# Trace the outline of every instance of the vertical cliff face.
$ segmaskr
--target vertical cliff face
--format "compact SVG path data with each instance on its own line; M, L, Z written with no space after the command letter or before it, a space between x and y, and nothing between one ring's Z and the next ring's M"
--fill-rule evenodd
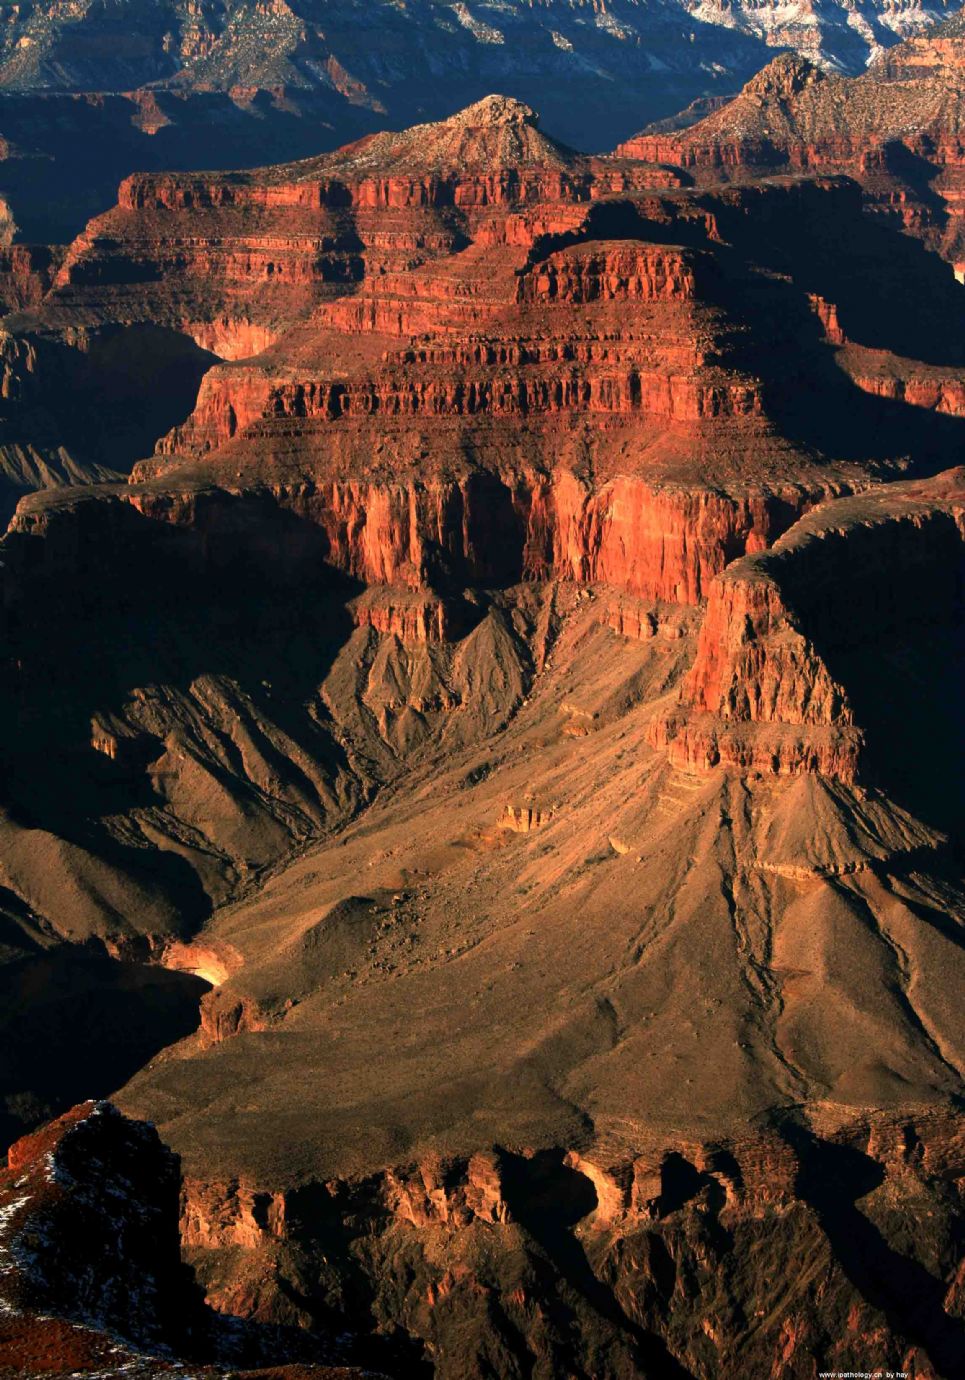
M960 614L963 562L963 514L960 471L952 471L929 484L903 485L823 507L788 532L767 554L734 563L712 586L695 661L681 695L681 709L654 729L654 741L668 741L674 758L700 765L728 761L781 771L818 770L850 781L858 770L860 741L847 691L830 672L842 648L869 640L900 640L925 622L946 630L955 628ZM816 729L813 747L799 730L807 726Z
M200 576L233 559L256 559L277 578L290 578L299 567L327 568L365 585L457 592L461 585L503 585L522 580L609 584L645 598L696 605L728 562L741 554L763 550L824 495L801 487L734 497L622 477L595 491L574 476L562 475L549 482L541 475L497 476L470 475L458 481L395 483L352 481L280 487L276 492L236 496L219 490L191 489L181 492L160 482L117 488L111 501L87 503L78 493L68 502L26 501L13 521L9 542L8 604L26 599L32 582L75 579L99 560L133 559L140 530L180 550Z
M52 285L63 252L59 247L24 244L11 244L0 252L0 298L5 312L16 312L37 307Z
M762 581L756 585L741 585L736 571L716 591L702 627L698 660L689 678L687 692L696 711L719 713L723 718L759 722L781 721L798 725L850 721L842 687L832 687L825 667L803 637L796 637L778 586ZM781 646L784 661L769 660L765 648Z
M526 571L530 578L560 578L612 584L645 598L692 604L703 598L712 578L739 552L756 551L770 544L796 513L804 510L814 498L798 491L733 498L718 494L687 492L669 487L654 490L641 481L627 478L615 481L598 494L588 495L571 481L562 480L549 491L535 495L529 518Z

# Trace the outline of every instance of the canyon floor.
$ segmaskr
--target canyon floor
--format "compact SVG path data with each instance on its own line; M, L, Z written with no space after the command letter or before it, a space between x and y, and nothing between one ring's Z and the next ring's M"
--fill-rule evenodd
M0 673L0 1124L10 1163L0 1177L0 1374L526 1377L791 1377L878 1369L952 1380L965 1353L962 1078L963 589L965 372L962 125L965 42L960 18L894 49L853 79L780 55L733 100L684 127L645 131L609 156L586 156L553 139L524 102L492 95L446 120L253 172L136 174L69 245L22 247L1 271L0 487L11 522L2 543L3 657Z

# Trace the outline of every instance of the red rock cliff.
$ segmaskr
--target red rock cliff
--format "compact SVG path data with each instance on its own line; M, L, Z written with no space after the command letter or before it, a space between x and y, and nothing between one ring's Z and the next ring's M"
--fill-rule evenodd
M902 627L926 617L941 626L953 625L960 598L965 517L961 470L918 484L901 485L825 505L796 525L766 554L736 562L712 585L695 661L682 692L680 709L653 727L654 742L668 743L672 758L694 767L710 767L720 763L780 772L806 770L853 780L859 768L861 739L845 689L835 681L825 658L839 646L899 635Z

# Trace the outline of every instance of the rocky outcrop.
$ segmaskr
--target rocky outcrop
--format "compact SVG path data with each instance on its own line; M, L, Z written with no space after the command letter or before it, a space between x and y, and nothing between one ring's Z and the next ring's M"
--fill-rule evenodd
M885 51L877 55L872 65L874 71L889 80L914 80L924 77L940 77L962 69L962 40L965 36L962 9L957 9L935 26L931 26L921 34L908 37L892 51Z
M108 1104L86 1103L11 1147L3 1190L5 1196L2 1286L6 1312L62 1316L102 1332L113 1332L146 1349L185 1345L200 1322L200 1308L181 1264L177 1224L179 1173L177 1159L163 1146L152 1128L125 1120Z
M581 305L598 300L627 301L692 300L697 294L694 257L679 250L668 250L661 246L641 244L592 244L575 251L561 251L553 254L520 281L518 297L520 301L542 301Z
M53 282L63 252L58 247L12 244L0 249L0 300L4 313L21 311L37 307Z
M904 366L893 367L894 361L875 359L873 354L849 349L847 369L856 386L866 393L878 398L955 417L965 417L965 380L958 371L942 371Z
M401 586L373 586L352 603L352 612L357 627L372 629L381 635L398 639L402 643L426 644L453 642L465 634L475 621L472 608L459 599L441 597L428 590L414 590Z
M308 1185L281 1193L186 1182L183 1211L184 1244L216 1307L309 1322L315 1307L306 1288L314 1262L325 1254L325 1309L341 1309L347 1287L378 1323L402 1324L416 1347L425 1346L439 1377L484 1375L495 1343L485 1317L499 1314L500 1374L515 1374L524 1354L574 1369L602 1339L596 1319L608 1318L607 1366L709 1377L730 1370L738 1353L756 1369L848 1366L872 1342L884 1360L922 1375L946 1373L956 1345L958 1322L937 1303L954 1270L954 1212L945 1187L962 1176L961 1137L954 1118L927 1116L853 1123L821 1135L792 1125L738 1141L674 1145L616 1159L594 1150L488 1150L462 1160L435 1156L362 1182ZM821 1264L820 1279L780 1297L748 1341L742 1321L781 1274L783 1253L790 1248ZM900 1225L907 1204L932 1203L928 1271L915 1264ZM881 1263L901 1239L908 1280L903 1298L894 1282L881 1294ZM252 1289L255 1260L274 1275L277 1285ZM563 1332L552 1319L563 1307L576 1324ZM858 1282L851 1268L862 1252L871 1252ZM861 1184L866 1192L859 1212L851 1197Z
M797 724L851 723L851 715L842 687L836 686L808 640L795 632L781 588L767 580L746 580L746 570L737 565L722 576L708 607L700 633L698 658L688 680L687 696L697 712L715 713L726 719Z
M861 739L846 689L836 681L827 663L839 646L856 640L900 637L902 628L918 622L927 606L929 621L953 629L960 619L965 512L961 470L923 484L901 485L823 506L785 534L768 553L733 563L712 587L694 664L681 695L681 706L653 725L653 743L669 748L672 759L690 768L710 768L720 763L745 769L780 772L816 771L851 782L859 770Z
M578 472L600 525L611 523L610 484L635 507L664 504L654 495L678 484L712 497L716 486L738 504L784 503L790 474L811 494L827 495L862 482L866 468L949 450L950 436L917 412L956 415L960 388L953 360L930 361L949 333L948 302L920 262L901 272L876 241L865 247L857 191L839 178L692 192L682 175L648 162L584 157L544 136L531 108L494 96L443 122L370 138L321 158L250 173L146 176L125 183L119 203L72 244L36 320L18 322L17 348L105 356L103 418L87 415L84 387L68 387L81 398L59 448L94 453L110 437L120 470L129 468L132 439L103 424L135 411L122 367L105 357L123 343L172 373L170 395L151 412L138 399L139 433L157 440L156 455L135 465L135 478L248 489L372 489L344 501L372 512L395 501L384 478L451 484L451 472L478 469L537 510L562 473ZM852 325L853 312L868 310L860 272L902 280L908 298L927 299L916 341L891 342L889 330ZM828 395L827 424L801 412L803 391L753 341L766 336L785 343L808 386ZM706 573L666 571L659 587L643 575L627 586L649 597L699 599ZM349 568L363 579L399 583L389 558ZM832 421L842 415L855 431L843 464ZM616 558L604 557L586 578L622 582ZM853 384L881 406L851 407ZM829 347L840 348L841 369L830 377ZM907 344L900 358L877 345ZM930 363L915 372L919 344ZM628 553L640 539L619 534ZM520 573L542 565L523 556Z
M193 1373L206 1380L251 1374L238 1365L273 1362L292 1380L361 1380L361 1371L311 1364L288 1367L285 1362L325 1358L326 1344L272 1330L225 1322L208 1310L181 1259L179 1228L180 1171L177 1158L161 1144L153 1127L123 1118L111 1104L87 1102L10 1147L6 1170L0 1170L0 1370L11 1375L74 1375L119 1373L148 1377L178 1373L189 1359Z
M580 1365L586 1350L605 1345L611 1366L653 1366L709 1378L750 1353L755 1367L852 1365L872 1340L884 1363L922 1374L946 1374L957 1345L957 1320L939 1304L947 1280L954 1290L955 1188L963 1173L961 1129L954 1115L921 1113L859 1120L817 1132L793 1124L735 1141L677 1142L615 1157L601 1148L529 1150L487 1149L461 1159L436 1154L367 1179L276 1190L184 1180L180 1212L182 1249L208 1290L204 1307L179 1259L177 1233L178 1164L149 1128L123 1119L109 1105L88 1103L13 1147L3 1183L0 1363L28 1373L54 1355L77 1375L123 1364L130 1373L165 1373L188 1355L194 1372L214 1380L227 1371L204 1347L232 1346L234 1376L257 1355L277 1365L298 1355L319 1357L318 1324L353 1324L367 1311L374 1336L353 1343L378 1355L378 1332L388 1325L396 1336L380 1350L390 1374L406 1374L427 1355L439 1377L483 1375L493 1353L486 1320L495 1310L514 1325L499 1335L500 1372L511 1374L524 1357L552 1357L555 1367ZM786 1250L803 1251L822 1268L790 1297L775 1296L773 1310L748 1343L743 1319L780 1271ZM362 1372L312 1365L289 1372L309 1380L352 1380ZM928 1239L902 1233L904 1214L928 1203ZM903 1282L882 1270L897 1259L903 1263ZM575 1325L562 1329L553 1320L562 1307ZM213 1307L232 1317L221 1333Z
M638 640L647 640L659 636L674 640L682 639L692 631L692 615L688 609L679 605L661 605L629 597L624 594L607 591L597 605L599 620L623 637Z
M939 251L959 270L965 261L965 232L961 215L963 178L961 94L965 60L965 38L952 27L938 35L912 39L877 61L866 75L850 78L830 75L797 54L782 55L754 77L734 101L680 132L643 133L620 147L622 155L676 165L710 181L756 177L776 172L846 173L863 185L870 207L881 216L894 220Z
M229 994L221 994L216 991L205 996L201 1003L201 1034L204 1039L215 1044L220 1043L244 1032L260 1032L269 1029L272 1023L272 1013L251 999L233 999Z
M670 169L614 164L575 153L540 132L536 113L520 102L493 95L447 120L394 134L380 134L320 157L245 174L136 174L121 183L116 208L92 221L65 254L54 279L55 316L61 325L82 320L147 320L183 331L202 348L234 361L260 354L296 322L312 316L343 331L409 334L440 326L436 298L447 301L449 317L468 325L502 300L490 295L491 265L482 263L472 284L473 254L459 259L460 280L445 261L469 243L519 256L541 236L573 232L591 201L620 191L681 185L680 175ZM512 267L503 266L507 301L513 298ZM181 233L183 216L193 221L189 239ZM443 264L435 279L431 265Z
M170 454L204 453L230 440L246 427L263 416L271 395L271 379L265 372L253 366L236 365L217 367L207 372L201 382L193 410L185 422L174 428L157 442L156 454ZM242 353L258 354L269 341L246 342ZM209 343L218 346L217 353L227 358L232 352L220 336Z
M553 809L534 805L517 805L507 803L498 820L498 827L518 833L528 833L538 829L549 822L553 816Z

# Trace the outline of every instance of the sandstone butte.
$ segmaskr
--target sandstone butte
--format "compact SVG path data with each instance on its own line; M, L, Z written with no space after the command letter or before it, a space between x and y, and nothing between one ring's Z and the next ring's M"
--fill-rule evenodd
M0 1214L0 1365L41 1370L23 1337L49 1338L47 1373L96 1371L108 1333L143 1356L158 1344L123 1312L128 1273L97 1244L141 1202L156 1226L151 1304L136 1311L180 1355L217 1369L236 1326L240 1365L310 1359L402 1376L795 1377L875 1367L950 1378L962 1357L961 1195L961 632L965 362L954 178L961 175L960 107L933 94L954 89L961 41L954 27L848 84L780 58L732 103L693 128L593 159L555 143L525 104L493 96L443 123L372 137L319 159L242 174L137 176L68 248L11 259L3 346L7 491L52 484L21 499L4 540L3 782L4 1130L11 1141L85 1096L110 1095L122 1114L88 1105L14 1146ZM787 113L812 90L858 93L851 154L805 166L794 158L687 157L774 100ZM931 120L932 221L908 211L924 180L896 155L891 100L896 88ZM87 1264L119 1311L95 1315L69 1273ZM188 1308L175 1264L177 1213L184 1258L203 1297ZM55 1269L49 1240L79 1241Z

